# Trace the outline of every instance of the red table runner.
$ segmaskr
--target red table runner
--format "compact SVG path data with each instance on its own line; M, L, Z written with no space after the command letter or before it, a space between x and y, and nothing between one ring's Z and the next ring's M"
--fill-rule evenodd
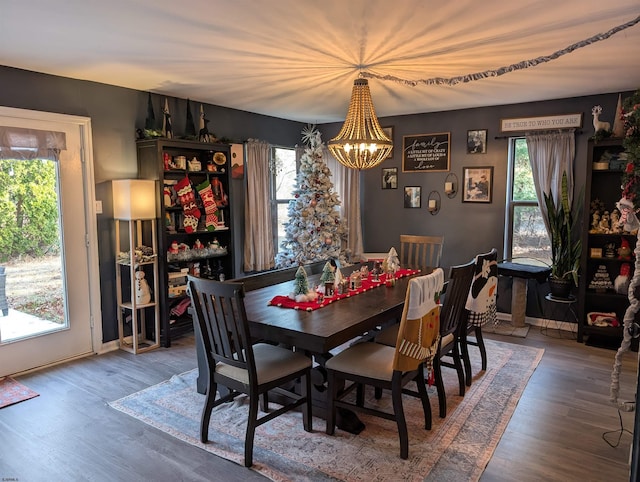
M379 275L379 281L372 281L371 274L366 278L362 280L361 287L356 289L349 289L347 293L343 294L336 294L330 297L325 297L307 302L299 302L286 296L275 296L268 304L268 305L286 308L290 308L299 310L312 311L321 308L341 299L348 298L378 287L386 285L386 274ZM419 270L401 269L396 272L396 279L414 275L420 272Z

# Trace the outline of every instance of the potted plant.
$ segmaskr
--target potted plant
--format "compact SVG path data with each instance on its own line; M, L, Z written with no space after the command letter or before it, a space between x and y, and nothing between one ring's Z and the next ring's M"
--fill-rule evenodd
M560 298L568 298L573 284L578 286L578 274L582 246L580 238L573 239L572 233L577 232L574 228L579 216L572 212L572 208L569 204L568 197L567 177L565 171L562 178L560 201L557 205L552 195L543 192L547 213L547 218L551 241L551 273L549 277L549 283L552 296ZM581 202L574 203L580 208Z

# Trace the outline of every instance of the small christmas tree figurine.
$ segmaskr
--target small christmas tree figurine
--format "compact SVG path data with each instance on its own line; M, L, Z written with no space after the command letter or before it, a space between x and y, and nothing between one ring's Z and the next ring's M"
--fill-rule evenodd
M335 268L330 261L327 261L327 262L324 267L323 270L320 280L323 283L332 283L335 279Z
M302 131L304 141L307 146L301 160L300 169L288 208L289 220L285 225L286 237L276 258L276 264L279 268L305 264L316 261L335 259L342 264L346 264L347 252L341 248L347 233L346 224L341 220L338 209L340 202L330 179L331 173L323 159L323 144L320 133L315 126L308 126Z
M299 266L296 272L294 280L294 290L289 296L289 298L294 299L298 302L314 301L317 296L314 290L309 290L308 280L306 271L303 266Z

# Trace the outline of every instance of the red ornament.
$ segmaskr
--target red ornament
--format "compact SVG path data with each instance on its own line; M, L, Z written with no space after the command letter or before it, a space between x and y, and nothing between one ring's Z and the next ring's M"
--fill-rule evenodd
M631 173L633 172L634 166L632 162L628 162L626 168L626 173Z

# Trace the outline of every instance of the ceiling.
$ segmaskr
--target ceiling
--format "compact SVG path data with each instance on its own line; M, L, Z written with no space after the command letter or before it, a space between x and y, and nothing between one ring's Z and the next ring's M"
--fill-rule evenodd
M353 83L360 71L367 75L378 117L506 104L632 90L640 87L640 22L602 40L593 37L640 18L640 0L482 0L454 0L447 2L428 0L72 0L57 3L47 0L3 0L0 18L0 64L18 68L115 85L304 122L319 123L344 120ZM456 77L495 69L552 54L589 38L592 42L545 63L495 76L452 85L421 82L414 86L409 81Z

